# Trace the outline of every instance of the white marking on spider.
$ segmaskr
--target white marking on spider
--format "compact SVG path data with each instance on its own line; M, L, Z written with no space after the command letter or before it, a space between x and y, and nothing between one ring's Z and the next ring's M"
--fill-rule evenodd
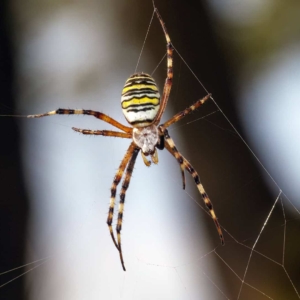
M157 126L153 125L148 126L136 128L133 129L133 140L136 145L141 148L142 152L146 155L148 155L154 153L155 147L157 144L159 140L159 138Z

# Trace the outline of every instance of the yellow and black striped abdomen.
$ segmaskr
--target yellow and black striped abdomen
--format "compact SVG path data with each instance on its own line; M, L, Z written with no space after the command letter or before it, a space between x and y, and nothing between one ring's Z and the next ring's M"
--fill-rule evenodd
M160 95L158 89L154 80L150 75L143 73L137 73L129 77L124 86L122 93L121 102L123 113L126 119L132 126L137 127L142 127L150 125L153 121L159 109L160 105Z

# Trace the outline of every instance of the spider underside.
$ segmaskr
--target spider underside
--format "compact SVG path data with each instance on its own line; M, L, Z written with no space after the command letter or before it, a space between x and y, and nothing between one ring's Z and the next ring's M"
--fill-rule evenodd
M124 271L126 271L122 252L121 241L121 234L123 214L126 192L128 188L137 156L140 151L144 162L146 166L150 166L151 162L158 164L158 156L157 149L162 150L166 148L169 153L178 161L181 170L183 185L185 189L185 178L184 171L187 170L192 176L208 210L216 226L222 244L224 244L224 239L221 228L216 216L211 202L200 181L199 175L188 161L182 155L177 149L174 142L170 136L167 129L169 126L177 122L206 102L211 97L210 93L189 107L174 116L166 122L160 125L158 125L165 110L172 86L173 72L173 47L165 25L156 7L154 7L155 12L164 32L167 45L167 75L163 91L162 97L160 97L155 81L150 75L143 73L136 73L129 77L124 86L121 99L122 109L126 119L132 127L128 127L122 124L103 113L91 110L75 109L59 109L42 114L32 115L27 116L30 118L37 118L59 114L79 114L90 115L110 124L122 131L102 130L95 130L81 129L73 127L74 131L87 135L99 135L133 139L115 175L111 188L111 196L107 222L112 239L119 253L122 266ZM112 222L114 213L116 189L123 177L123 181L121 189L118 216L116 229L117 235L116 240L112 227ZM147 160L150 155L151 161Z

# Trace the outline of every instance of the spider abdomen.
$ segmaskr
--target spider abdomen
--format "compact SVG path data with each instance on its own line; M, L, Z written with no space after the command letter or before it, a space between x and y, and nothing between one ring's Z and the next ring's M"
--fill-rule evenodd
M158 112L160 105L160 95L156 84L154 80L150 75L143 73L136 73L129 77L126 82L122 91L121 103L122 107L123 113L127 121L134 127L143 127L147 126L151 124L155 118Z

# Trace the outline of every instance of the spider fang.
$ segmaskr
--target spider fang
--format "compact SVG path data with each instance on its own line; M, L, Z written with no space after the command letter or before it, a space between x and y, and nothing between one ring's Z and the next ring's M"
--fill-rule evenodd
M140 148L145 155L153 154L155 150L155 147L159 140L158 130L156 125L150 125L152 126L142 127L137 127L133 128L133 140L136 145Z

